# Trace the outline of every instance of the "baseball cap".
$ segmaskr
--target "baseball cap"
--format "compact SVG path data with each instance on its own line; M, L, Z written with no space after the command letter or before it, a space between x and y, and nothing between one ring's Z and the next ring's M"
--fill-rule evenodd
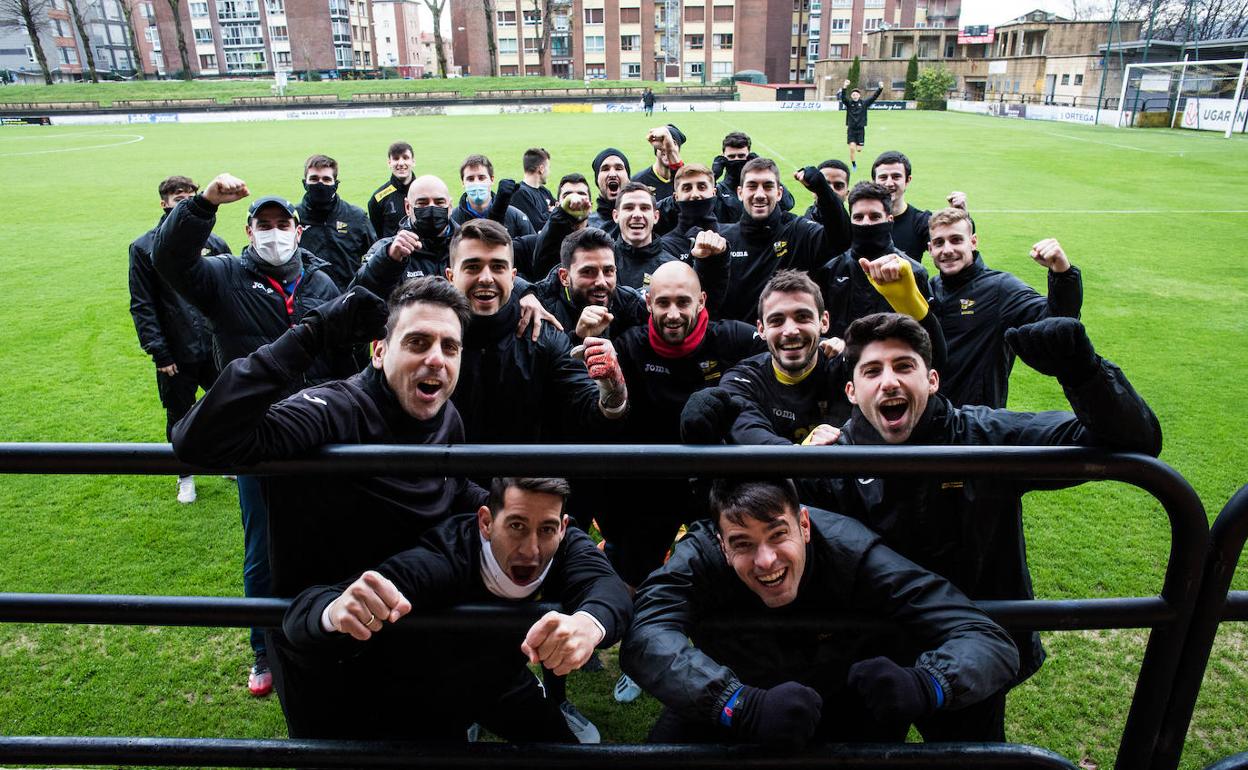
M283 209L297 222L299 219L297 211L295 207L291 202L284 198L279 196L265 196L254 201L249 208L248 213L249 219L254 218L257 212L266 205L277 205Z

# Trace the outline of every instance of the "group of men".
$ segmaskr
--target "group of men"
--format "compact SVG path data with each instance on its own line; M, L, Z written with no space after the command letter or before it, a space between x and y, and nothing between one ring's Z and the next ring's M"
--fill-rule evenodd
M337 162L316 154L305 163L302 202L259 196L248 206L247 247L236 257L212 232L218 208L250 197L245 181L223 173L201 190L182 176L161 183L162 221L131 246L132 311L144 350L152 356L170 438L180 459L201 467L236 468L339 444L1088 445L1158 454L1162 436L1155 416L1118 368L1097 354L1080 321L1082 278L1055 239L1037 241L1029 256L1047 272L1047 296L984 263L964 193L951 192L946 208L930 213L906 203L912 163L899 151L880 154L867 181L848 186L854 168L834 159L785 175L740 132L729 133L710 166L682 160L683 132L669 123L646 134L653 161L635 175L624 151L606 147L591 160L592 177L569 172L548 192L551 153L537 147L523 154L524 180L498 179L486 155L465 157L458 203L438 176L416 174L412 145L397 141L387 151L391 176L360 210L339 198ZM282 628L252 631L251 692L277 688L291 737L462 739L474 724L514 741L597 741L598 730L567 700L563 676L598 661L594 651L621 642L617 701L650 692L666 707L651 732L652 741L768 742L790 746L829 740L902 740L913 724L927 740L1004 740L1005 693L1040 668L1044 653L1035 634L1007 633L974 606L974 600L1032 598L1020 510L1027 483L981 476L826 478L757 480L449 478L416 475L237 477L246 544L244 592L294 599ZM411 630L407 615L479 600L560 605L526 629L433 634ZM901 632L793 630L781 622L713 632L715 618L845 610L895 622ZM1004 409L1015 358L1061 383L1072 410L1019 414ZM787 184L801 184L815 197L806 215L795 215ZM194 500L193 479L179 479L179 501Z

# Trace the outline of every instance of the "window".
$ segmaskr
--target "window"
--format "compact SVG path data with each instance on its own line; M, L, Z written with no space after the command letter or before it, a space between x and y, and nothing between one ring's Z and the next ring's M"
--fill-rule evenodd
M725 33L721 34L713 34L713 47L720 50L729 50L733 48L733 33Z
M352 65L352 51L350 47L335 47L335 58L336 66L340 68L350 68Z
M791 46L790 58L797 58L799 55L799 46Z
M620 8L620 22L623 24L640 23L640 8Z
M904 42L894 40L892 47L892 58L905 58L904 51Z
M221 26L222 46L260 46L264 44L262 33L259 25L225 25Z
M159 43L158 28L154 26L151 26L146 28L144 32L145 38L148 42L153 44L156 49L159 49Z
M498 39L498 54L517 54L517 38L503 37Z
M850 19L846 18L832 18L830 29L833 32L844 32L849 30Z
M1083 85L1084 75L1081 73L1075 74L1074 79L1074 85L1079 86Z
M1070 85L1070 74L1066 73L1061 75L1061 79L1060 81L1061 85L1065 86Z
M812 24L809 31L809 35L810 39L815 40L819 39L821 36L821 30L818 24L812 20Z
M209 16L209 8L207 2L191 2L189 5L190 16L194 18L203 18Z
M217 14L219 20L241 20L258 18L259 14L256 0L217 0Z
M795 36L799 34L799 26L797 22L793 22L791 26L791 35Z
M685 6L684 11L684 18L685 22L703 22L705 19L705 6Z
M688 50L703 50L704 46L704 35L698 34L694 35L685 35L685 48Z
M150 20L154 18L154 5L150 2L145 2L141 4L141 11L144 18Z
M605 79L606 75L605 65L585 65L585 79Z
M553 36L550 41L550 51L553 56L568 56L569 46L569 39L565 36Z
M499 69L501 76L517 76L519 73L518 65L501 65Z
M810 5L810 10L812 14L816 14L820 13L822 9L822 5L821 0L811 0Z
M695 77L700 78L704 71L702 62L686 62L686 75L689 77Z
M641 79L641 63L625 63L624 78L635 79Z
M213 34L212 29L196 28L194 30L194 38L196 43L209 45L213 43Z
M151 51L149 55L150 61L153 66L158 68L163 66L161 55L158 51Z
M827 57L831 59L839 59L845 57L844 45L829 45L827 51Z
M527 26L540 26L542 22L542 12L539 10L525 10L523 13L523 23Z
M346 0L329 0L329 10L331 16L348 16L348 9Z
M944 53L944 58L954 58L956 54L956 38L953 38L946 41Z
M813 59L818 57L819 51L819 42L816 40L812 40L808 42L807 57Z
M284 0L266 0L266 10L269 15L285 15Z
M883 0L864 0L864 8L883 8L885 4Z
M641 35L622 35L620 39L620 51L631 51L640 50L641 46Z
M58 50L61 64L72 65L76 65L78 62L78 58L77 49L70 47L60 47Z
M729 61L717 61L712 63L712 74L716 79L732 77L733 72L733 63Z
M734 21L734 6L730 5L717 5L713 7L713 21Z
M882 20L881 18L864 19L864 30L879 30Z
M288 27L285 25L274 25L269 27L269 33L272 41L289 41Z
M526 53L536 53L539 49L540 38L536 37L524 37L524 49Z
M217 69L217 59L215 54L201 54L199 57L200 69Z
M831 7L835 9L852 9L853 5L853 0L832 0Z
M601 53L605 52L605 37L601 35L591 36L585 36L585 53Z
M61 37L66 37L67 35L65 30L64 21L60 19L52 19L53 32L54 36Z
M922 59L931 58L932 46L929 41L920 41L917 51L918 57Z
M292 63L292 53L289 51L273 51L274 65L279 65L290 66Z
M516 11L498 11L497 14L499 27L516 27Z
M28 62L33 63L37 61L35 51L32 45L25 45Z
M600 8L586 8L584 11L584 23L588 25L591 24L604 24L604 9Z

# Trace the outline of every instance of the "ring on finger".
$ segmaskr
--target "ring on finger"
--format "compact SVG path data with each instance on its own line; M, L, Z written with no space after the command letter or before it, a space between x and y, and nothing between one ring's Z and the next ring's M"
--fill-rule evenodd
M370 618L365 622L365 626L370 626L376 621L376 617L375 613L370 612Z

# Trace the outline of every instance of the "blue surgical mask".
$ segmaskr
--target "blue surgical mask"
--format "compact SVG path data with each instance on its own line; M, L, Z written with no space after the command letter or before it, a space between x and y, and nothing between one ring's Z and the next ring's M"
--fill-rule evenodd
M468 199L471 204L478 207L484 205L489 198L490 194L490 186L486 184L474 184L465 186L465 192Z

